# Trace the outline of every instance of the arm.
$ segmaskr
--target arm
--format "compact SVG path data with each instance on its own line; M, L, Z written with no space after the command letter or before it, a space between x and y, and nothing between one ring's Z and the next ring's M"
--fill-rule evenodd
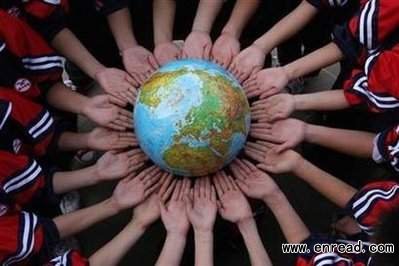
M225 26L222 31L222 33L228 33L234 36L238 39L241 35L244 28L247 23L252 16L258 6L260 1L258 0L238 0L236 3L229 20Z
M352 155L357 157L370 158L372 157L373 149L373 142L376 135L372 133L367 132L332 128L308 124L305 128L305 141L347 154Z
M293 80L293 79L305 76L307 74L333 64L343 59L344 56L342 52L339 48L335 43L331 42L331 43L315 51L310 54L299 59L283 67L288 77L288 80Z
M115 39L116 43L118 47L121 52L138 45L134 35L129 9L127 7L116 11L107 16L107 20L112 33Z
M349 201L355 194L357 190L339 179L320 169L305 159L300 157L299 161L293 169L293 173L302 179L319 192L339 207L344 208Z
M164 43L168 43L173 41L173 32L174 22L176 7L176 0L154 0L153 5L154 32L154 38L155 46Z
M96 73L97 73L106 68L99 62L91 54L68 28L64 28L55 36L51 42L52 46L59 52L66 57L80 68L89 76L93 79L96 79Z
M276 24L260 38L255 41L253 44L263 49L265 53L268 53L274 48L301 30L304 26L308 24L313 17L317 14L318 10L312 5L305 0L303 0L299 6L281 20Z
M223 4L223 1L219 0L201 0L199 4L192 28L192 31L196 31L205 32L209 34L211 31L214 22Z
M246 220L239 223L238 227L243 237L246 246L248 250L252 266L271 266L272 264L270 259L264 247L262 242L254 219L251 218Z
M298 95L294 95L294 100L295 110L300 111L310 110L317 111L329 111L345 109L351 107L347 100L344 94L344 90L329 90L331 91L326 91L314 93Z
M155 265L158 266L176 266L180 265L181 258L182 258L186 242L186 235L183 235L171 233L167 233L167 235L163 248L159 257Z

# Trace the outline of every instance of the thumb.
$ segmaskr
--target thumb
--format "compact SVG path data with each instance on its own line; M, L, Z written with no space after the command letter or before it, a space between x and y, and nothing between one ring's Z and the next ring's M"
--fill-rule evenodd
M293 148L291 143L289 142L285 142L279 145L274 148L276 153L279 154L291 148Z
M162 213L166 213L167 211L165 204L166 203L162 200L159 201L159 205L161 212Z
M188 213L193 209L193 202L189 195L185 195L184 198L185 206L187 214Z

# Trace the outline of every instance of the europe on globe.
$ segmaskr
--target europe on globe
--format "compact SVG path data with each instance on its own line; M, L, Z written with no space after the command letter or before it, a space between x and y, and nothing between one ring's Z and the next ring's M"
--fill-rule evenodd
M202 176L216 172L232 161L238 154L245 144L250 125L250 110L246 96L241 86L234 76L218 65L208 61L191 59L173 61L160 68L141 88L135 104L134 115L135 134L143 151L148 155L153 162L163 169L176 175L189 176Z

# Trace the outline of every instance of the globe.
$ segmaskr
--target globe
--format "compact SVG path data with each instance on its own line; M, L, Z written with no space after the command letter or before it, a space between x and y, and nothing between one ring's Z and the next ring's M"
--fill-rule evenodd
M221 67L209 61L189 59L173 61L163 66L146 82L142 86L136 101L134 112L134 119L135 133L141 148L148 157L157 165L167 171L179 176L203 176L216 172L232 161L244 146L250 128L250 113L248 101L242 88L234 76Z

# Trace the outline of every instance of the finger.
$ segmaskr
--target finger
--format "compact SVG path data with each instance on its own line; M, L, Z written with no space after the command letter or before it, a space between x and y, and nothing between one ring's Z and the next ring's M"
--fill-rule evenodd
M108 124L104 127L118 131L125 131L126 129L126 127L119 125L115 124L112 122Z
M248 161L249 160L243 159L242 162L249 168L251 172L257 171L258 170L255 165Z
M156 168L156 166L152 166L150 167L149 167L143 170L137 177L138 178L141 180L148 174Z
M160 172L155 175L154 175L147 179L142 180L143 184L144 182L144 187L147 189L151 187L156 183L158 183L162 175L162 172L161 174Z
M125 79L131 86L136 87L139 85L137 81L131 76L128 74L126 74Z
M228 176L227 176L223 178L225 179L225 181L228 185L230 190L236 190L238 189L232 177Z
M205 196L207 199L211 199L211 187L212 189L209 177L208 176L203 178L204 179L205 195Z
M216 199L217 200L215 187L211 184L210 183L211 187L211 201L215 203L216 203Z
M205 198L206 196L204 182L204 178L200 178L199 180L199 184L200 196L201 198Z
M262 162L264 161L264 157L260 154L248 148L246 148L245 150L244 148L244 153L250 158L258 162Z
M239 167L235 162L233 165L232 163L230 167L233 173L233 175L237 178L235 179L240 179L245 180L247 177L243 171Z
M192 211L193 207L193 201L191 197L189 196L191 195L185 195L184 200L185 204L186 212L189 213Z
M236 159L238 160L235 160L241 171L242 170L245 174L249 175L253 172L251 170L243 161Z
M221 198L224 193L224 191L220 183L220 178L219 174L216 174L213 178L213 182L215 186L218 197Z
M177 200L179 199L182 187L182 185L183 185L181 180L179 181L178 181L176 185L173 193L172 196L171 200L175 201L179 201Z
M223 171L222 172L221 170L220 175L219 181L222 187L223 191L227 191L231 189L227 181L226 182L226 177Z
M110 95L110 99L111 103L121 107L126 107L126 106L128 102L127 100L123 99L122 99L119 97L113 96L115 95Z
M238 179L236 181L237 186L241 189L239 190L243 191L246 195L248 190L249 190L249 186L248 185L245 181Z
M156 191L158 190L161 185L161 183L159 182L154 183L151 187L149 187L145 190L144 195L146 198L151 195Z
M194 195L195 199L197 199L201 197L200 188L200 179L198 179L195 181L194 188Z
M165 201L169 199L173 192L175 188L178 181L172 177L173 181L171 183L167 188L165 192L161 197L161 199Z
M160 67L159 64L156 59L153 55L150 55L148 58L148 60L151 66L154 71L158 69Z

